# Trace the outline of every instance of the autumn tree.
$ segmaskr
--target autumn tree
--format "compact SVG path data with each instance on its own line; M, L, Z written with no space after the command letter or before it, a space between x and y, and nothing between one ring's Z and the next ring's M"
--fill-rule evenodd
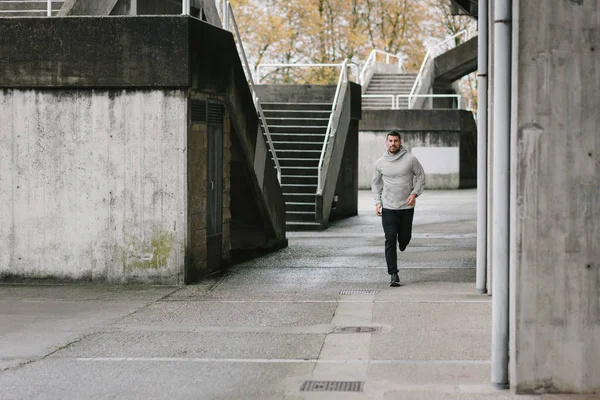
M358 64L364 63L374 48L402 56L407 70L417 72L426 51L428 40L433 37L442 38L456 28L446 12L440 5L448 0L244 0L231 0L232 4L250 62L254 64L265 63L340 63L346 58ZM263 74L263 83L288 82L335 83L339 74L339 68L273 68Z

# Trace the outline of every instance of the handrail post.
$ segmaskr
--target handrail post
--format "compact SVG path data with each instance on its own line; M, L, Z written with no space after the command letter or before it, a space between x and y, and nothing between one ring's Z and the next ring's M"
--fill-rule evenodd
M47 0L47 16L50 17L52 16L52 0Z

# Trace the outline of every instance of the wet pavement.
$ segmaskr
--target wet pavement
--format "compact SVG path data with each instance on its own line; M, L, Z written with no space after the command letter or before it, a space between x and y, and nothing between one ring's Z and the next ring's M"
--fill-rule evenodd
M0 285L0 399L428 399L516 399L509 391L497 391L490 386L491 298L475 292L476 201L475 190L460 191L428 191L418 199L411 245L399 255L401 288L390 288L383 253L383 232L368 192L360 192L359 216L334 223L326 232L288 233L289 248L233 267L226 275L185 287L165 287L66 285Z

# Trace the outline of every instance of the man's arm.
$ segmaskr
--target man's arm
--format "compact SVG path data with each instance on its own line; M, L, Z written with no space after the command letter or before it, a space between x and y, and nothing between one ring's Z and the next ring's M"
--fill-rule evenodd
M376 211L377 215L381 215L381 209L382 203L381 199L383 187L382 173L378 169L376 165L375 166L373 172L371 185L371 189L373 197L376 207Z
M423 169L420 163L416 157L413 157L412 167L412 171L415 178L414 181L414 188L410 194L413 195L420 196L424 189L426 181L425 180L425 174Z

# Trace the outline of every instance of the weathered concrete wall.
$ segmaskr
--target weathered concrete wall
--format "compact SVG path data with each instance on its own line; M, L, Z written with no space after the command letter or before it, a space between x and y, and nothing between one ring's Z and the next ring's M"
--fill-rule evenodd
M513 303L510 325L514 342L511 355L511 385L519 392L600 393L600 113L600 0L573 1L557 0L515 0L515 36L513 46L513 102L512 131L514 136L512 177L516 191L512 193L513 221L511 225L512 281L511 288Z
M419 159L426 173L427 189L452 189L476 186L476 150L475 146L476 128L471 113L460 110L365 110L360 124L359 145L359 189L370 189L374 162L385 153L385 141L388 132L393 129L401 130L403 145Z
M190 86L190 52L188 39L190 18L184 17L140 17L80 18L68 17L64 18L8 18L0 20L0 52L2 59L0 66L0 87L91 87L112 87L121 88L160 87L181 88Z
M359 120L353 118L350 123L345 143L345 146L336 185L335 192L338 196L336 207L331 209L330 216L330 220L338 219L356 215L358 214L358 174L359 152L358 142L359 132L358 133Z
M187 93L176 90L164 92L151 90L49 90L5 89L0 92L0 171L0 263L0 277L47 278L117 282L148 282L170 284L180 284L184 270L187 222L186 217L186 138Z

